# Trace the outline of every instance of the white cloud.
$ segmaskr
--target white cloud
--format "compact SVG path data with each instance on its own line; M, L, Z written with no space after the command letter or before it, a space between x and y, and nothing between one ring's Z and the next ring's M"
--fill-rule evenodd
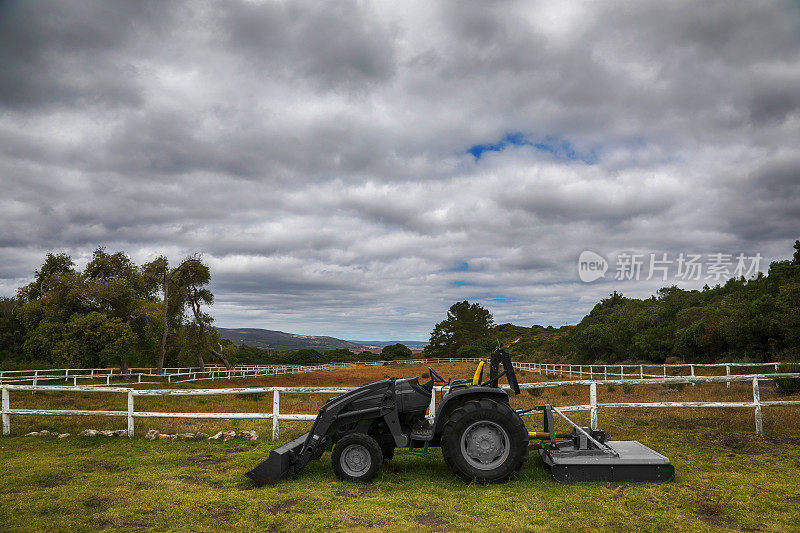
M96 245L128 251L139 262L165 252L174 260L201 251L213 269L217 323L362 338L425 337L453 301L472 297L492 309L498 322L561 324L579 319L599 298L616 289L637 297L651 294L660 284L624 282L578 283L575 261L586 248L610 257L621 251L760 252L769 259L788 256L800 222L796 201L800 179L800 11L795 4L767 2L619 2L389 3L334 2L291 4L268 2L151 4L17 3L1 9L9 30L0 33L0 117L0 294L12 294L52 249L85 259ZM576 160L527 145L486 152L477 160L466 151L474 145L491 145L516 132L532 142L566 142L579 156Z

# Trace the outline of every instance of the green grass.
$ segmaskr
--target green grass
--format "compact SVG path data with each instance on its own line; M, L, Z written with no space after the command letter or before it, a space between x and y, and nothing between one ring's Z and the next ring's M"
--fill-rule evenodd
M255 488L243 474L275 448L307 430L309 422L281 422L281 440L268 440L272 421L225 420L136 419L136 439L76 436L84 427L120 429L125 420L94 417L12 417L12 437L0 437L0 531L93 531L101 529L171 531L212 531L224 527L244 531L369 530L416 531L482 530L525 531L586 530L637 531L800 531L800 490L795 477L800 468L800 409L764 408L764 437L754 435L752 409L692 409L600 410L600 426L617 439L636 439L671 458L678 476L672 483L643 485L597 483L565 486L555 483L534 453L518 479L494 486L465 485L451 475L437 449L422 458L399 451L369 486L344 483L334 478L328 453L309 464L300 477L272 486ZM743 401L753 397L749 383L726 388L722 385L687 386L681 390L658 386L598 391L601 401L682 401L711 398L723 401ZM270 411L272 396L268 396L137 398L137 409L201 411ZM124 409L124 396L99 394L32 394L13 391L11 407L100 408ZM258 441L147 441L141 437L151 426L164 432L213 431L232 428L256 429L261 437ZM517 408L543 403L568 404L588 402L587 387L570 387L567 399L559 389L545 389L537 398L525 393L512 400ZM313 412L326 397L317 395L282 395L282 412ZM303 378L313 383L362 380L342 372ZM67 439L20 436L40 428L72 433ZM762 400L777 397L773 390L763 387ZM573 413L577 423L586 424L588 415ZM539 430L538 417L530 417L528 425ZM238 386L238 382L224 382L216 386Z
M0 440L0 528L4 531L58 530L90 531L107 528L136 530L209 531L225 526L247 531L350 530L368 529L404 531L501 529L518 531L581 528L615 531L708 530L756 530L781 531L798 530L800 493L795 477L800 465L799 437L760 437L740 432L723 432L701 425L693 430L647 427L641 440L669 456L677 469L677 480L671 483L646 485L595 483L563 486L552 481L537 456L530 460L518 479L502 485L484 486L466 485L452 477L437 450L423 457L398 454L369 486L339 482L330 469L329 454L309 465L300 477L272 486L255 488L242 474L265 457L274 444L268 441L147 441L143 439L72 437L59 441L52 438L10 437ZM298 423L284 431L283 443L304 429Z

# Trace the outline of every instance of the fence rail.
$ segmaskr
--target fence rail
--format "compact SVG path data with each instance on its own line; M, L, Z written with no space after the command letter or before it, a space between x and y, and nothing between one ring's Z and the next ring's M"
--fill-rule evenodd
M110 386L114 380L130 383L152 384L165 382L169 384L195 381L306 373L313 371L354 366L377 366L389 364L434 364L446 362L478 362L480 358L432 358L389 361L369 361L339 362L311 365L237 365L229 371L221 366L206 365L205 370L195 367L185 367L165 368L160 375L155 368L130 368L127 374L116 368L17 370L0 371L0 384L24 383L29 382L33 385L50 381L72 381L75 387L82 380L105 380L105 385ZM515 368L539 373L548 376L554 375L595 379L619 376L620 380L650 377L667 377L667 369L677 372L688 371L688 376L696 376L698 370L725 367L727 375L732 375L732 368L774 368L777 372L780 362L758 363L674 364L571 365L567 364L514 362Z
M134 437L134 419L139 418L243 419L272 419L272 439L279 438L279 420L314 420L317 413L280 413L280 394L341 394L355 387L261 387L210 389L149 389L141 390L122 387L5 385L0 386L1 397L2 435L10 435L10 417L20 415L63 416L105 416L126 418L128 437ZM560 411L590 411L590 426L597 429L597 413L599 409L624 408L754 408L756 433L763 433L762 408L778 406L800 406L800 401L790 400L764 401L760 399L759 381L773 381L777 378L800 378L800 373L782 373L776 374L731 375L719 376L688 376L609 380L576 380L553 382L521 383L520 389L532 389L569 386L589 386L590 404L559 406ZM719 383L752 382L753 402L719 402L713 401L628 403L630 402L597 403L597 385L630 385ZM268 393L273 393L272 413L184 413L135 411L135 398L150 396L196 396ZM127 395L127 411L119 411L40 409L10 409L10 391L41 391L118 393ZM446 392L449 387L436 387L431 397L431 413L435 410L436 393Z
M337 362L309 365L236 365L230 371L221 366L206 365L205 370L195 367L165 368L160 375L155 368L130 368L126 374L117 368L76 369L9 370L0 372L0 384L8 384L29 382L33 385L49 381L73 381L73 385L77 386L79 380L105 380L107 387L115 379L130 383L150 384L155 383L176 383L209 380L305 373L313 371L358 366L379 366L387 364L433 364L447 362L476 362L480 360L476 358L436 358L432 359L416 359L385 361L371 361Z

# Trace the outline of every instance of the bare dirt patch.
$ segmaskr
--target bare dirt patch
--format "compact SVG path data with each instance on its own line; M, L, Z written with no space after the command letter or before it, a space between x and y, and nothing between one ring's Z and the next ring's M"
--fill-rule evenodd
M706 436L706 440L711 444L728 450L736 454L753 455L760 455L768 452L768 442L762 437L752 434L728 434L726 435L714 434Z
M90 509L104 510L110 508L113 501L113 499L108 497L103 497L93 496L84 500L83 503L84 506Z
M728 521L721 517L713 515L697 514L694 517L706 523L719 526L723 525Z
M364 517L351 516L349 519L351 525L355 527L372 527L375 525L372 519Z
M238 508L219 508L211 512L211 517L218 521L227 522L238 512Z
M138 531L145 531L149 529L149 524L141 522L129 521L122 522L123 529L127 530Z
M197 454L195 455L189 456L184 459L184 463L191 466L200 465L221 464L226 462L229 460L226 458L220 458L216 457L211 454Z
M369 495L373 493L377 490L374 486L368 485L363 485L354 491L350 491L346 489L339 489L334 495L339 498L343 500L357 498Z
M102 470L108 472L122 472L120 471L130 470L130 467L123 466L118 463L106 460L93 460L87 462L87 466L92 467L93 470Z
M64 485L68 483L72 480L72 476L63 472L62 474L55 474L42 477L33 480L33 484L37 486L45 488L49 488L56 487Z
M242 447L238 448L225 448L221 450L224 453L228 454L232 454L246 452L252 451L252 448L249 448Z
M439 531L443 530L447 527L447 523L433 512L429 512L416 518L415 522L430 529L434 531Z
M302 499L289 499L280 504L275 505L270 508L270 512L273 516L283 512L287 512L302 501Z

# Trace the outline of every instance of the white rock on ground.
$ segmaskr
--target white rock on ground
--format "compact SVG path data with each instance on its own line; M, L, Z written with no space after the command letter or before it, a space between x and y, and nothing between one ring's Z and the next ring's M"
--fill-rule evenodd
M152 441L158 439L160 435L159 431L154 429L150 429L145 436L146 439Z
M64 434L59 434L57 438L59 439L63 439L68 437L71 435L68 433L62 433Z
M92 429L85 429L81 434L82 436L89 437L94 437L98 435L100 433L96 430Z
M118 437L123 437L128 435L127 430L121 429L119 430L113 431L113 434Z
M41 434L38 432L34 431L24 435L27 436L38 436Z
M104 436L114 436L114 432L110 430L101 430L99 433Z

